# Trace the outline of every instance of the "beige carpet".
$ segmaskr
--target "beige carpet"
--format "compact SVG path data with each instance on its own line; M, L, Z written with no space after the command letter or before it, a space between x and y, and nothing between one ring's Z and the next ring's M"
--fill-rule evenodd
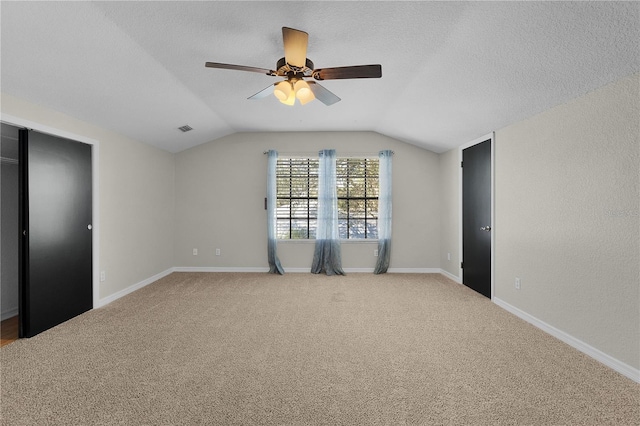
M84 425L103 424L142 425L223 425L227 424L330 425L637 425L640 421L640 386L510 314L465 287L436 274L351 274L342 278L290 273L282 277L267 274L175 273L101 309L94 310L31 339L22 340L1 348L1 421L3 425Z

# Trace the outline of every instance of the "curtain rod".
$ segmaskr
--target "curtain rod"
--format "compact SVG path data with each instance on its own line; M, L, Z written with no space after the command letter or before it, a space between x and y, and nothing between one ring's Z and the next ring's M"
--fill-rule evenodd
M348 157L363 157L378 156L380 152L366 152L358 153L348 152L342 153L336 152L337 156ZM279 152L279 155L292 156L298 156L298 157L302 156L306 157L313 156L317 156L320 152ZM263 154L268 154L269 151L264 151ZM390 152L394 155L396 153L393 151Z

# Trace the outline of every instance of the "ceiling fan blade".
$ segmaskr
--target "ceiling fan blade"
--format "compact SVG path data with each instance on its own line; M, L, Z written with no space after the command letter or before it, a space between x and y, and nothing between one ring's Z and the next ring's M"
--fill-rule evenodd
M262 99L268 96L273 93L273 91L274 85L271 85L249 97L248 99Z
M285 56L286 63L293 66L300 67L304 67L306 63L306 57L308 41L308 33L288 27L282 27Z
M318 69L313 71L313 77L317 80L348 79L365 78L380 78L382 75L382 68L380 64L376 64L374 65L364 65L341 67Z
M236 70L244 71L255 72L268 75L275 75L275 71L267 69L247 66L228 64L212 62L206 62L204 66L211 68L225 69Z
M321 85L313 81L308 81L309 86L315 97L323 103L328 106L329 106L341 100L340 98L330 91Z

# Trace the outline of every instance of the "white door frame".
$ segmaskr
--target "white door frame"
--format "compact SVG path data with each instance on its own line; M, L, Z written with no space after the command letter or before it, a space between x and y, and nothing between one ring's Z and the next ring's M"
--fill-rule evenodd
M492 132L484 136L462 145L459 148L459 162L462 163L462 158L463 150L483 142L487 140L491 140L491 200L491 253L491 300L494 300L494 291L495 287L494 283L495 257L495 220L494 216L495 210L495 171L494 167L495 159L495 133ZM459 167L459 256L460 262L463 262L463 194L462 195L463 186L462 173L463 167ZM459 272L460 282L464 283L463 276L464 270L459 266Z
M35 130L39 132L91 145L92 163L92 271L92 280L93 308L99 307L99 244L100 240L99 201L99 141L69 132L11 115L2 113L0 117L1 122L13 126Z

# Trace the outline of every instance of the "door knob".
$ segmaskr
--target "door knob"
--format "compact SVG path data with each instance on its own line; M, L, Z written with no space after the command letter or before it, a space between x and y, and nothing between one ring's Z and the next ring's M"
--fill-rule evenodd
M480 230L488 232L491 231L491 226L484 226L480 228Z

